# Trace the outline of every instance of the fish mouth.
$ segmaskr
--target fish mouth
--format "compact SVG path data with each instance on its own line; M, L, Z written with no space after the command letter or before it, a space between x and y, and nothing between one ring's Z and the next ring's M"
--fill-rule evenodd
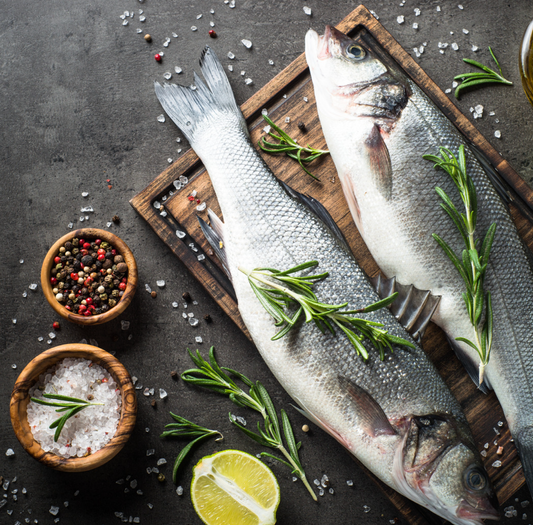
M334 27L326 24L324 34L320 36L314 31L316 42L316 55L318 60L325 60L338 55L340 51L340 44L343 39L346 40L348 37Z
M500 519L499 513L493 505L493 502L486 498L478 499L476 506L465 500L460 503L456 510L456 516L461 519L471 520L475 523L480 523L482 519L496 520Z

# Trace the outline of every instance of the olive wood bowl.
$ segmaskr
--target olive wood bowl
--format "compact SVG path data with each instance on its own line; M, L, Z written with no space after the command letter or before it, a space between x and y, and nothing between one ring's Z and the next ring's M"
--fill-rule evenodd
M94 228L83 228L71 232L58 239L50 249L47 254L42 265L41 274L41 284L45 297L54 310L61 316L67 320L80 325L98 325L114 319L124 311L130 303L136 291L138 282L137 267L133 254L125 242L115 235L107 231ZM114 307L102 314L87 316L77 314L66 309L55 297L50 279L55 257L58 253L61 246L73 238L84 238L92 240L99 238L110 243L124 259L128 267L127 285L123 295Z
M45 351L32 360L24 369L19 376L13 388L10 404L10 415L13 428L18 439L26 451L33 457L45 465L57 470L69 472L79 472L86 471L99 467L114 457L123 447L129 438L135 425L137 408L137 402L134 388L131 377L123 365L111 354L97 347L84 344L65 344ZM84 358L90 360L106 369L116 382L120 389L122 402L120 419L114 436L103 448L90 455L83 457L65 458L50 452L45 452L33 437L27 418L27 407L30 400L29 390L36 382L41 374L58 362L67 357L74 358Z

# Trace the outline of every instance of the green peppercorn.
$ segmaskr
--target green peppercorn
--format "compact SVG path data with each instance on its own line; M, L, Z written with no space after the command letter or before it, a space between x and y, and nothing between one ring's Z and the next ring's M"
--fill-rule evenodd
M108 295L105 293L101 294L99 296L102 302L103 301L107 301L108 299Z
M116 298L120 297L119 296L119 290L115 289L114 288L111 294L111 297Z
M110 308L114 307L117 303L117 301L113 299L109 299L108 302L108 304Z
M101 248L107 251L107 248L111 247L110 246L108 242L105 241L101 243L100 248Z
M72 245L76 247L79 245L79 240L78 238L74 238L72 241Z
M77 248L73 248L72 250L72 254L75 256L79 253L79 249Z
M163 473L159 473L158 478L157 478L159 482L164 482L165 480L166 479L164 474Z

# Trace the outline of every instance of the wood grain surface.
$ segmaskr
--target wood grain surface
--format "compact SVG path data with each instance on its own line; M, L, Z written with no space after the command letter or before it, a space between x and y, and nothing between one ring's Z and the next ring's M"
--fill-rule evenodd
M221 265L204 238L198 224L197 215L207 220L207 211L197 212L195 203L187 198L194 189L197 197L220 216L220 210L207 173L193 151L189 151L156 178L149 186L129 202L148 222L155 231L183 262L235 323L248 335L239 313L231 288L221 275ZM480 451L486 452L485 466L495 486L501 504L512 496L525 482L520 463L501 409L494 394L484 395L478 391L449 347L442 331L431 323L421 343L465 411ZM533 205L533 193L515 171L496 151L364 6L360 6L335 27L351 36L358 35L381 53L386 60L394 61L417 83L469 141L479 148L497 170L504 184L508 185L510 200L526 208ZM255 145L264 134L261 110L266 108L271 119L300 143L308 143L318 148L326 147L318 119L313 89L305 59L303 54L241 107ZM343 232L357 261L369 276L375 276L379 270L356 229L345 201L333 163L330 158L319 159L308 167L321 181L315 182L303 172L296 162L286 157L263 154L265 160L276 176L298 191L310 195L324 204ZM373 475L367 472L411 524L438 522L439 518L426 512L377 480ZM533 248L533 235L530 222L511 203L510 208L520 234L529 247ZM190 182L178 192L172 183L184 175ZM296 125L301 120L308 131L302 133ZM182 241L176 235L176 229L188 234ZM496 456L497 446L504 446L504 455ZM497 459L503 463L499 469L491 466ZM160 210L153 207L154 200L164 205ZM198 254L205 254L205 261L198 261ZM190 249L191 242L197 251Z
M82 228L66 234L54 243L46 255L41 268L41 285L46 299L55 312L67 320L74 323L87 326L99 325L114 319L124 311L130 304L136 291L138 283L137 265L133 253L124 241L112 233L105 230L93 228ZM111 244L123 258L128 267L127 285L123 295L115 306L106 312L97 315L85 316L77 314L66 309L64 305L57 301L50 281L51 271L54 266L54 260L63 244L75 238L91 240L100 239Z
M10 405L10 415L13 428L18 439L26 451L33 457L45 465L57 470L69 472L80 472L94 469L112 459L123 447L129 438L135 425L137 408L137 402L134 388L130 375L123 365L111 354L97 347L84 344L66 344L45 351L32 360L22 371L13 388ZM64 458L43 450L40 445L33 437L27 418L27 406L30 400L29 391L41 374L66 357L71 358L82 358L90 360L106 369L114 379L121 391L121 414L116 433L106 446L92 454L79 458Z

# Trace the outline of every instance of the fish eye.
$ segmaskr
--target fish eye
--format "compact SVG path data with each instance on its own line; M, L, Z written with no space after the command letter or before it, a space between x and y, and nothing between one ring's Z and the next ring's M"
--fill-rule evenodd
M365 56L366 55L365 50L360 46L355 44L351 44L346 50L346 55L350 58L357 60L362 60Z
M475 467L466 472L465 479L465 483L468 489L475 491L479 491L484 490L487 485L487 479L485 474L480 468Z

